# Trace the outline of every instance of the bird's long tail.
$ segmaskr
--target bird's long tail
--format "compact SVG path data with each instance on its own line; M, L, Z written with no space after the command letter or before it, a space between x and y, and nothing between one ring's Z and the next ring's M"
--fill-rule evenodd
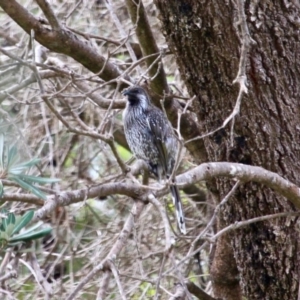
M172 182L170 189L173 201L176 211L177 222L180 230L182 234L186 234L186 230L184 214L182 207L182 204L178 188L177 187L175 182Z

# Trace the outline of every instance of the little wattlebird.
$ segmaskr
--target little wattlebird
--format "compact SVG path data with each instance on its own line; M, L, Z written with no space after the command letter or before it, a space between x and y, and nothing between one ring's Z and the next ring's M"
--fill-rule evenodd
M163 178L169 179L175 166L178 146L178 141L171 125L167 118L162 111L151 103L149 95L142 87L136 86L129 88L122 93L127 97L127 103L123 115L124 128L126 139L131 150L136 157L146 162L151 173L159 180ZM170 186L171 195L175 206L178 225L181 232L186 235L186 230L183 210L179 192L174 179L173 179Z

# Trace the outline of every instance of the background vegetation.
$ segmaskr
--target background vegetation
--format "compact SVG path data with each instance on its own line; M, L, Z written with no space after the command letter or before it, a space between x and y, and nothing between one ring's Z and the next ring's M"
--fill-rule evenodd
M75 1L47 0L0 0L0 127L1 233L0 295L4 299L223 299L299 299L299 239L298 210L300 206L299 177L299 53L299 5L297 1L195 1L83 0ZM125 101L120 92L133 84L143 85L149 92L155 104L163 109L172 123L183 148L177 179L182 195L188 232L185 237L178 233L172 204L167 186L143 175L144 165L132 159L123 133L122 116Z

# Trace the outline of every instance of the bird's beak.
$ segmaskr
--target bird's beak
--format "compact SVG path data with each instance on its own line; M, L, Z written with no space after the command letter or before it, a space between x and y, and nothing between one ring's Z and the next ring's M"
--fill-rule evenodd
M122 95L125 96L129 95L130 93L131 92L127 89L123 91L122 90Z

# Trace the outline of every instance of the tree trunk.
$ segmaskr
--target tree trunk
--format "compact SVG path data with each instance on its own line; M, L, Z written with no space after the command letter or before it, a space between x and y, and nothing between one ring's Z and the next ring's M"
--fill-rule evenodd
M260 166L272 171L276 172L299 186L300 180L299 105L300 52L299 33L299 6L296 1L265 0L263 1L246 1L243 6L246 16L246 21L251 37L254 41L247 56L246 74L248 81L248 94L243 97L240 113L235 117L235 121L204 140L206 154L210 161L229 161ZM196 114L203 134L213 131L220 126L234 109L240 85L232 83L238 73L241 50L240 31L237 8L234 1L213 0L209 1L192 0L178 1L156 0L163 28L169 47L176 57L179 68L191 96L197 96L193 103L193 110ZM299 234L297 217L290 217L255 223L236 231L231 235L218 240L211 268L211 272L215 296L230 299L241 299L240 288L248 299L297 299L298 294L299 266L298 244ZM229 200L219 219L220 228L237 221L285 211L293 211L294 207L285 199L280 197L270 190L257 184L249 183L241 185L234 198ZM215 187L220 201L230 189L231 183L219 180ZM192 153L199 159L202 154ZM232 261L235 256L236 267ZM237 274L239 269L239 281Z

